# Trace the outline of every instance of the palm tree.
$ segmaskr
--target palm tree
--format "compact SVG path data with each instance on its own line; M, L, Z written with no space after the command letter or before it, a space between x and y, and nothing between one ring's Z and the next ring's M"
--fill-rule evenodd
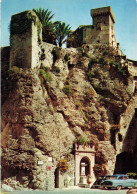
M54 31L56 35L56 41L58 46L61 47L63 46L61 45L67 41L67 39L65 39L68 35L70 31L71 27L64 22L58 21L57 20L54 24Z
M54 14L52 14L52 12L47 9L46 10L41 8L37 9L33 9L34 13L35 12L42 24L42 35L43 41L54 44L56 44L56 37L54 33L54 25L51 20L53 18Z
M47 26L51 24L51 19L53 18L54 14L51 15L52 12L47 9L46 10L41 8L37 9L33 9L33 10L39 18L40 22L41 20L42 25L46 25Z

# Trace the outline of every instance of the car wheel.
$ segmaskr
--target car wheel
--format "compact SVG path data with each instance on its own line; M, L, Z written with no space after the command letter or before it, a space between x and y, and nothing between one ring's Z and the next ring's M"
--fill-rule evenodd
M117 190L121 190L122 188L121 184L120 186L119 184L116 188Z

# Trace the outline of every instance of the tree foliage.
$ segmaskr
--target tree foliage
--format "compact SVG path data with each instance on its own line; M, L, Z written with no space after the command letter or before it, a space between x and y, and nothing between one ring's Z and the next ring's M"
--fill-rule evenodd
M33 10L36 14L41 22L42 26L42 37L44 42L47 42L52 44L56 44L56 36L54 32L54 23L51 21L54 15L55 14L51 14L53 13L47 9L46 10L41 8L37 9L33 9Z
M35 12L42 24L42 35L43 41L53 44L58 45L60 47L62 47L62 44L66 42L67 39L66 39L70 31L70 29L71 27L64 22L59 21L53 22L51 21L54 16L54 14L52 14L52 12L47 9L46 10L41 8L37 9L33 9L34 13Z
M69 34L71 27L70 28L69 23L67 26L65 22L57 21L54 23L54 31L56 35L56 41L58 46L61 47L62 47L62 44L66 42L68 34Z

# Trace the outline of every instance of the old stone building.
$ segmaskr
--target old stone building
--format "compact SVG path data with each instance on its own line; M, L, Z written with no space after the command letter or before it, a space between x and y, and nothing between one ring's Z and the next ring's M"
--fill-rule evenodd
M114 32L114 27L115 19L114 15L110 6L109 7L105 7L94 9L91 10L91 15L93 19L93 25L85 25L79 26L76 30L71 32L70 36L68 37L67 46L70 47L78 47L83 45L84 44L108 44L115 47L119 47L119 44L116 43L116 40Z
M26 11L12 16L11 23L12 29L10 39L10 47L2 48L2 181L6 182L9 177L13 185L14 180L24 187L35 189L49 190L76 185L87 186L87 176L90 175L93 183L97 176L95 168L95 163L105 169L104 173L113 174L114 172L121 173L126 173L132 170L137 172L137 159L136 157L137 149L137 67L136 62L127 59L120 54L119 46L116 42L114 32L114 27L115 19L110 6L91 10L93 21L93 26L80 26L68 39L68 47L77 47L85 45L89 45L86 57L81 55L76 48L68 48L64 49L58 48L54 45L43 42L41 32L41 25L35 13L31 11ZM103 56L104 48L97 45L108 45L116 48L116 53L112 57L115 67L107 56L107 61L100 60L96 61L92 58ZM128 166L126 170L127 163L123 158L130 158L132 155L132 169ZM78 143L78 137L85 137L83 144ZM26 20L27 28L21 28ZM120 63L117 65L117 58L120 58ZM20 25L20 29L15 28ZM63 171L59 170L64 167Z

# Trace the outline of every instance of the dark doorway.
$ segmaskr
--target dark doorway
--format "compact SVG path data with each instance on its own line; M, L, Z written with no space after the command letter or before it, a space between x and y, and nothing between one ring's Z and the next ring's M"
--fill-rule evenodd
M56 168L55 173L54 171L55 183L55 188L59 188L59 168Z
M81 159L80 164L80 176L81 174L81 164L83 163L84 164L85 162L85 174L86 176L90 174L90 165L88 157L85 157Z
M125 174L129 172L134 172L134 158L133 153L129 152L124 152L122 153L118 155L117 155L115 167L114 174Z

